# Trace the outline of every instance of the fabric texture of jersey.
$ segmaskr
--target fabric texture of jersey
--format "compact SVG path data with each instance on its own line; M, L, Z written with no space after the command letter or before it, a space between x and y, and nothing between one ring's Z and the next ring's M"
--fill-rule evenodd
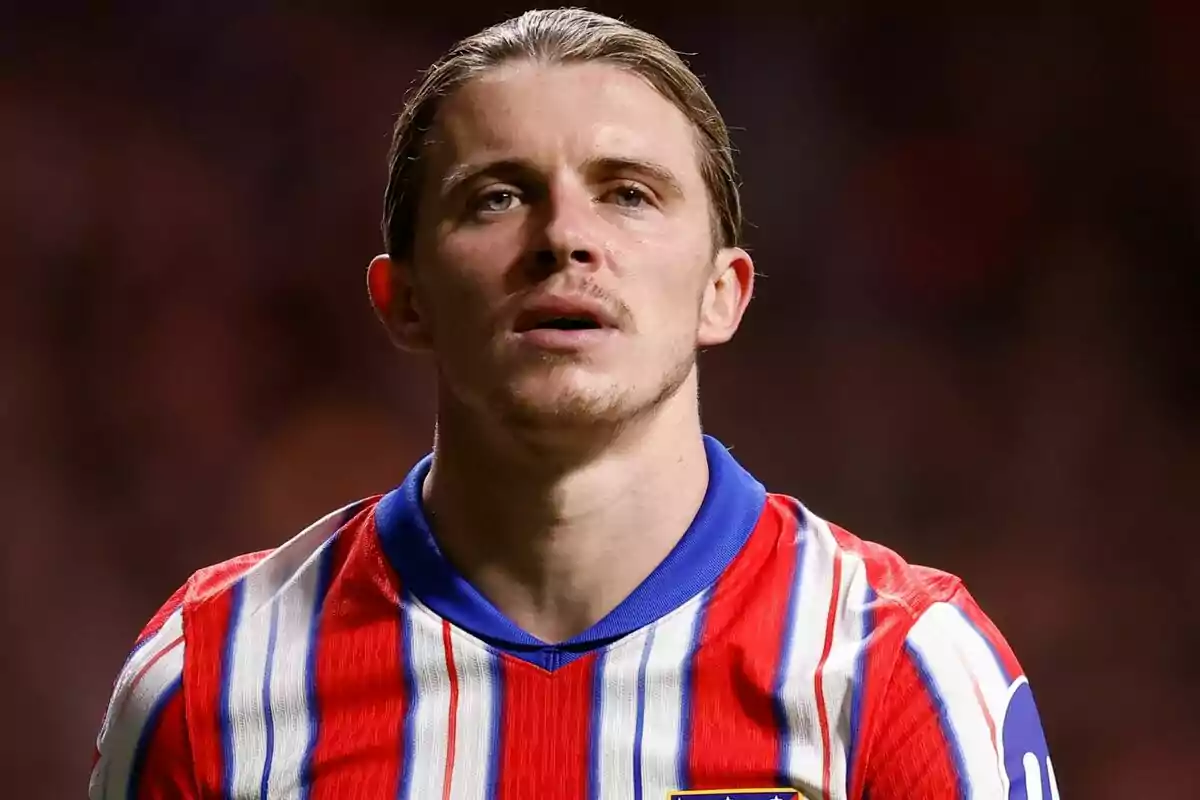
M253 798L448 800L659 800L682 790L722 790L732 796L792 788L805 798L1019 798L1058 800L1053 770L1028 682L1004 639L954 576L908 564L888 549L860 540L786 496L770 494L714 440L706 439L711 481L701 508L685 536L655 572L607 617L573 640L549 645L522 631L486 600L441 556L422 509L420 488L430 460L420 462L398 489L333 513L275 550L238 558L195 573L148 624L121 670L101 728L90 787L90 799Z

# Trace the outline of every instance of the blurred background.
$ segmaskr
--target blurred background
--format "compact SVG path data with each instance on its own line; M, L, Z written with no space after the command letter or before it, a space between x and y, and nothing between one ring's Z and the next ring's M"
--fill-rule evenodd
M958 573L1009 638L1035 685L1063 793L1080 798L1200 797L1193 759L1200 750L1200 604L1189 587L1200 579L1200 15L1187 2L1147 2L1126 12L955 13L859 11L792 14L749 0L718 13L642 3L593 5L656 31L692 58L735 130L745 184L749 244L765 277L741 335L702 360L706 425L772 488L796 495L817 512L908 557ZM81 798L110 685L138 629L193 569L241 552L274 546L329 509L395 485L431 444L430 370L392 351L365 298L364 267L381 246L378 228L390 123L416 73L455 39L524 7L462 2L410 11L401 3L68 4L0 11L0 476L6 525L0 540L0 769L7 798Z

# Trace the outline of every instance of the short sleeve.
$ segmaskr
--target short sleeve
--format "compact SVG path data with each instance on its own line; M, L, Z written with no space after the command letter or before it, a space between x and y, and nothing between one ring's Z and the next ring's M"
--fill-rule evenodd
M1045 737L1029 683L1005 640L964 589L949 601L932 604L912 624L872 721L865 790L872 800L906 800L913 797L944 798L1038 798L1058 800L1059 795Z
M89 800L104 798L128 798L136 800L189 800L197 796L187 724L184 690L184 667L183 588L158 611L143 631L118 675L98 738L89 788Z

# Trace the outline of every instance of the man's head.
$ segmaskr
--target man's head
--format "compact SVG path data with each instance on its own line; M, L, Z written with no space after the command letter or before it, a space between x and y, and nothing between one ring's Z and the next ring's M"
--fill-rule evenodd
M387 254L374 260L368 275L372 301L398 345L434 353L444 390L479 411L534 425L620 423L663 402L694 376L695 349L730 339L741 318L752 288L753 265L738 245L742 220L728 130L701 83L665 42L616 20L576 9L530 12L461 41L429 70L404 107L395 128L383 225Z

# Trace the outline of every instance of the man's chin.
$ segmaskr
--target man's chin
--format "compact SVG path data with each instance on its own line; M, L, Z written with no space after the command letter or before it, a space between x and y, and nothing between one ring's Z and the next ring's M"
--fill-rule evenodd
M526 426L539 426L547 429L589 427L619 422L621 405L620 398L611 394L585 391L575 387L552 390L547 386L539 389L514 392L500 403L509 422Z

